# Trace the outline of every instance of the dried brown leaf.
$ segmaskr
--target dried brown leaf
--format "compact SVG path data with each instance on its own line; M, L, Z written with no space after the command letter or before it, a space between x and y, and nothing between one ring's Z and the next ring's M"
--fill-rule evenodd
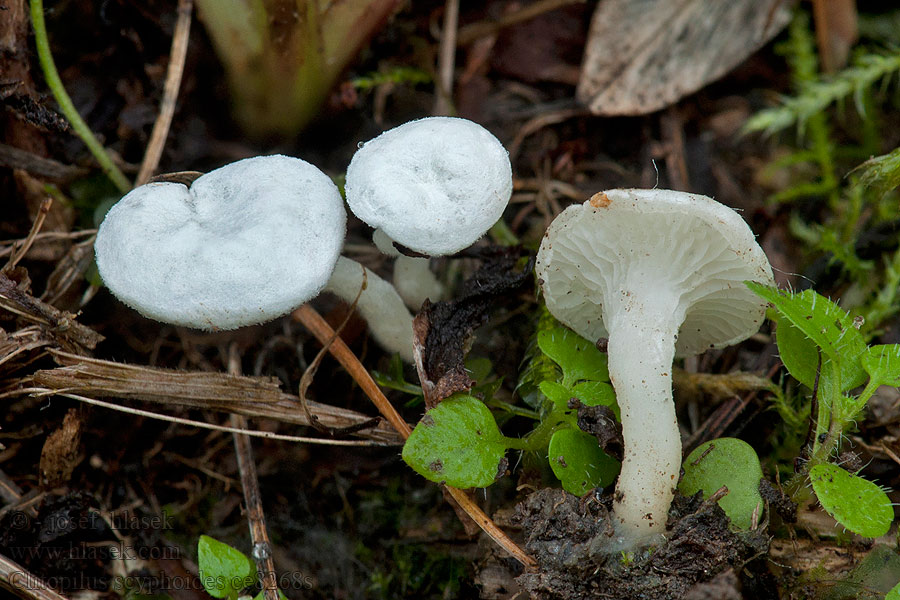
M414 347L417 368L425 397L426 407L431 408L454 393L468 390L476 383L468 376L464 363L472 332L487 321L490 311L495 304L507 300L531 278L531 262L520 272L515 271L515 264L525 254L521 248L504 247L491 249L482 255L486 260L474 275L464 283L458 299L431 304L427 302L414 320Z
M594 113L602 115L635 115L653 112L669 105L729 72L779 32L790 20L790 3L780 0L732 0L724 2L708 2L704 0L603 0L593 16L576 97Z

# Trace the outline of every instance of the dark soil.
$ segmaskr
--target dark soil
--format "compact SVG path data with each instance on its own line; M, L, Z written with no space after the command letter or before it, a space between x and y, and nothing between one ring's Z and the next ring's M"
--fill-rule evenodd
M735 574L760 570L753 562L765 561L769 538L761 531L736 533L729 528L729 520L716 502L703 501L699 496L691 498L678 497L672 507L666 541L651 552L643 552L636 555L604 551L612 537L607 506L595 500L581 500L560 490L545 489L531 494L517 506L516 518L520 521L526 537L525 547L540 563L540 573L525 573L517 579L535 598L549 599L596 598L619 600L637 598L656 600L691 597L700 598L707 593L722 593L722 597L741 597L741 583ZM765 586L756 579L750 583L759 599L776 593L772 580Z

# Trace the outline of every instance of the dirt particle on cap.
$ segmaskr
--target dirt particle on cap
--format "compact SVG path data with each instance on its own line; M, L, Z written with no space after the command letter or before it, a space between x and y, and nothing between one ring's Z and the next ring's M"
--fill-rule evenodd
M592 207L597 208L605 208L609 206L611 202L607 195L603 192L599 192L590 197L589 203Z

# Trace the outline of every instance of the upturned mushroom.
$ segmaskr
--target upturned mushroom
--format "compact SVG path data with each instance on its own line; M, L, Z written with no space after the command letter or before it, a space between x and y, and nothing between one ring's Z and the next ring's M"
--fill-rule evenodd
M583 204L570 206L557 216L548 229L537 256L536 271L548 309L556 318L589 340L607 339L609 373L621 412L624 441L624 458L614 498L615 549L646 546L664 531L682 460L682 448L672 394L673 357L687 356L737 343L755 333L764 317L765 303L745 286L744 280L773 284L772 268L747 224L735 211L704 196L665 190L617 189L599 193Z
M339 256L345 237L346 214L339 191L329 177L304 160L279 155L250 158L232 163L197 178L189 187L183 183L165 182L149 183L132 190L110 209L99 229L94 247L100 276L115 296L142 314L155 320L193 328L226 330L273 320L326 290L352 302L366 279L368 283L357 304L377 340L389 350L400 353L405 360L412 361L412 318L396 291L386 282L353 261Z
M425 256L441 256L457 252L473 244L500 218L512 194L512 173L508 152L492 134L478 124L464 119L447 117L430 117L407 123L385 132L361 146L348 166L345 191L348 205L355 215L375 229L375 242L382 251L396 257L394 285L409 306L418 308L426 298L437 301L443 294L443 288L430 271L427 258L404 256L392 246L394 242Z

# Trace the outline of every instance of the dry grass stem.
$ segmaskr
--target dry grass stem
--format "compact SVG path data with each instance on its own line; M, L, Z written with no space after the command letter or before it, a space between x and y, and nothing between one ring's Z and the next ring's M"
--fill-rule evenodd
M278 585L269 537L267 531L256 465L249 436L235 432L233 436L237 461L246 508L253 549L251 555L256 563L260 582L262 586L265 600L278 600ZM228 371L231 376L240 376L240 359L236 344L232 343L229 348ZM247 420L244 416L232 414L230 418L233 426L240 429L247 429Z
M147 182L159 163L175 110L177 98L185 65L193 7L193 0L178 0L177 19L173 36L169 62L159 114L155 122L135 184L141 185Z

